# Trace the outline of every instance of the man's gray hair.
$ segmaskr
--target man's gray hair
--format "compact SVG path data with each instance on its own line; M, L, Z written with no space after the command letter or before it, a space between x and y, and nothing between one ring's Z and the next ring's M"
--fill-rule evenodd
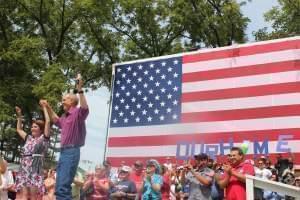
M79 99L77 95L76 94L68 93L63 96L68 96L72 101L74 106L77 106L79 102Z

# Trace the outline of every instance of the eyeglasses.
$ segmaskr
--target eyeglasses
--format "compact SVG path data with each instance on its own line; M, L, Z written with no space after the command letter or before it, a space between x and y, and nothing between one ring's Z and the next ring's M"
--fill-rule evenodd
M263 163L258 163L259 165L263 165Z

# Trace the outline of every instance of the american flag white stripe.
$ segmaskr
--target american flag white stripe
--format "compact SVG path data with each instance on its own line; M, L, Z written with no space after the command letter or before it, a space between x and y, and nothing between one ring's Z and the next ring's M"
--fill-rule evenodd
M239 109L252 108L267 107L285 105L289 105L298 104L299 102L300 97L300 93L290 93L288 94L283 94L271 95L251 97L226 99L205 101L189 102L182 103L182 113L203 112L207 111L228 110Z
M286 61L299 59L300 54L300 50L298 49L293 49L289 50L274 52L260 54L256 54L247 56L234 57L214 60L204 61L189 63L185 63L183 67L183 73L189 73L202 71L206 71L220 69L240 67L252 65L264 64L269 63Z
M182 104L183 122L174 124L128 127L114 127L109 129L108 158L133 160L134 158L151 157L175 156L177 145L172 141L159 142L155 146L155 140L165 140L169 137L178 135L179 141L184 141L186 134L191 139L191 134L209 134L216 138L220 132L220 139L227 139L226 134L230 137L240 132L258 131L262 133L254 135L260 140L264 139L264 132L280 130L284 134L292 133L295 137L287 142L294 152L299 153L300 149L296 144L299 140L300 131L300 112L295 110L300 106L299 62L300 58L300 37L288 39L236 46L201 51L188 54L184 54L183 63ZM269 142L269 153L273 155L277 153L276 148L277 142L275 136ZM213 117L208 121L204 121L212 116L214 111L226 115L221 121L215 121ZM255 119L247 118L247 108L250 112ZM229 116L238 110L242 111L235 116ZM237 138L241 141L243 137L241 132ZM263 111L268 111L267 115L262 117ZM231 70L236 75L230 76ZM250 135L245 135L245 139L250 138ZM210 77L206 79L205 74L209 74ZM228 73L222 78L223 72ZM255 66L257 71L251 71ZM282 134L277 131L276 136ZM241 145L239 141L234 145ZM268 49L263 49L266 44ZM131 138L138 141L130 141ZM249 154L253 153L249 148ZM201 78L196 77L201 74ZM283 116L278 116L279 112ZM214 54L218 57L216 60ZM151 61L151 59L144 60Z
M300 80L300 72L298 71L287 71L289 72L285 72L266 74L250 76L236 77L232 78L220 79L204 81L184 83L182 86L182 93L195 92L207 91L214 90L218 90L232 88L239 88L244 87L255 86L275 84L283 83L296 82Z
M203 133L201 134L209 133L226 132L230 133L235 132L251 130L258 130L281 129L296 128L300 128L300 116L289 116L285 117L281 117L267 118L257 119L235 120L226 121L208 122L188 123L182 124L160 125L144 127L135 127L119 128L115 128L111 129L110 134L110 138L117 137L122 137L143 136L147 135L148 136L171 135L190 133Z

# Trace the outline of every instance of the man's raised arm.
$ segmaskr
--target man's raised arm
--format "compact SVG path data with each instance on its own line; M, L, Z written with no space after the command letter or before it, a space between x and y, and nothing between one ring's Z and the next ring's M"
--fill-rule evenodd
M80 107L84 109L88 109L88 105L85 97L84 92L82 89L83 83L83 81L80 75L79 77L78 75L77 80L78 82L77 86L77 90L79 94L79 97Z

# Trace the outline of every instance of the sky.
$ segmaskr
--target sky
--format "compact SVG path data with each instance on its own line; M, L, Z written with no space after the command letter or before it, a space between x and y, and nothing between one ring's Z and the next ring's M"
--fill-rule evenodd
M108 123L109 107L109 99L110 93L107 88L100 88L97 90L88 92L86 95L87 99L89 105L90 113L87 120L87 134L85 146L81 150L81 157L80 166L87 170L92 170L95 165L102 163L104 155L105 146L107 138L106 136ZM254 42L254 38L252 32L264 27L270 27L270 24L264 21L263 14L274 6L278 6L277 0L253 0L244 6L243 5L242 10L243 14L249 18L250 18L251 22L249 22L246 32L249 42Z

